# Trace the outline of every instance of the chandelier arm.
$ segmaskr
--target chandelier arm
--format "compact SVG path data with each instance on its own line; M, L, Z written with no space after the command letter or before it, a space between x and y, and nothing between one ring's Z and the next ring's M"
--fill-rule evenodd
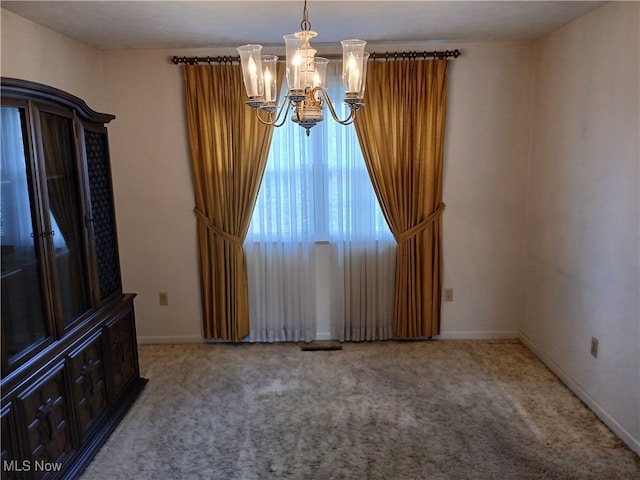
M283 110L285 110L285 106L289 103L286 98L283 102L278 108L278 112L276 116L271 120L273 113L268 113L270 120L264 120L258 112L262 109L258 108L255 111L257 119L263 124L269 126L281 127L286 119L287 115L286 112L283 121L278 124L279 121L282 114Z
M273 125L277 128L283 126L287 119L288 115L289 108L285 108L285 106L289 106L290 102L286 97L285 99L276 118L277 120L281 115L283 109L285 112L284 117L283 117L281 122Z
M268 126L273 126L276 122L276 120L266 120L262 118L259 112L259 109L256 109L255 112L256 117L260 122L261 123ZM268 114L269 116L270 118L272 114Z
M351 110L348 118L343 121L338 120L338 124L339 123L342 125L349 125L353 124L355 120L356 110Z
M349 115L346 119L342 120L338 117L330 98L328 94L324 88L319 86L315 86L311 93L312 98L318 91L322 93L323 98L327 105L334 120L338 123L342 125L349 125L353 123L355 116L355 110L350 107L350 111Z

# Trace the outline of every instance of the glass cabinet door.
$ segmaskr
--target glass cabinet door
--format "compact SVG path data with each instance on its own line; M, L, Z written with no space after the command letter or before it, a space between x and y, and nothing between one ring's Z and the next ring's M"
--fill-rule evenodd
M64 327L68 326L91 307L91 300L85 248L85 238L84 215L80 207L83 203L80 191L74 139L73 122L71 118L40 110L40 123L49 214L49 219L56 277L54 284L59 286L59 296Z
M43 281L44 277L39 260L41 257L41 233L37 227L33 192L29 179L32 174L28 143L25 110L19 107L9 106L1 106L0 195L1 293L2 308L3 344L9 364L21 353L36 345L49 335L43 297Z

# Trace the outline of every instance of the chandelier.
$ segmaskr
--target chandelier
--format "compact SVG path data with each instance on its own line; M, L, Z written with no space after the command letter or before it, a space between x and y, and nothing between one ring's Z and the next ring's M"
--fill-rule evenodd
M283 125L290 109L292 121L305 128L308 136L312 127L324 120L323 110L326 103L334 120L344 126L353 123L356 111L364 106L364 93L366 78L366 65L370 53L364 52L365 41L354 39L341 41L343 51L342 78L345 94L344 102L349 106L349 115L344 119L340 119L324 87L328 59L315 56L317 50L311 47L310 40L318 35L312 29L308 19L307 4L305 0L301 25L301 31L284 36L286 52L286 78L288 90L282 103L279 107L276 102L278 90L277 81L277 67L278 57L274 55L262 55L262 45L251 44L238 47L242 68L244 85L249 99L245 104L255 109L257 118L264 124L279 127Z

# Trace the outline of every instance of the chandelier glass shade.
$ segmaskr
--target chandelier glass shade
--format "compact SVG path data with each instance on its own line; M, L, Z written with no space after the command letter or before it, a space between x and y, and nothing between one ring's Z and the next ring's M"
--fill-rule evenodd
M305 0L301 30L293 34L284 35L286 54L286 78L288 90L281 105L277 104L278 93L277 76L277 67L278 57L274 55L262 55L262 45L249 44L238 48L246 93L249 98L246 104L256 110L256 115L262 123L278 127L283 125L290 110L294 122L305 128L308 136L313 126L324 119L323 111L326 104L335 122L345 125L353 123L356 111L364 106L364 95L366 79L366 69L369 53L364 51L366 41L354 39L342 41L343 57L342 79L344 90L344 100L349 108L349 115L344 119L339 118L325 88L326 69L329 62L327 58L315 56L317 52L310 44L310 40L318 35L312 30L308 18Z

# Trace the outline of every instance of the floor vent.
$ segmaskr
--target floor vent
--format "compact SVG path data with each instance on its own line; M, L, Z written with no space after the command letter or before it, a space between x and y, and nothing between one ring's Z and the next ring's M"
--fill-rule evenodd
M329 341L311 341L313 342L303 344L301 347L301 351L333 351L342 350L342 346L339 342Z

